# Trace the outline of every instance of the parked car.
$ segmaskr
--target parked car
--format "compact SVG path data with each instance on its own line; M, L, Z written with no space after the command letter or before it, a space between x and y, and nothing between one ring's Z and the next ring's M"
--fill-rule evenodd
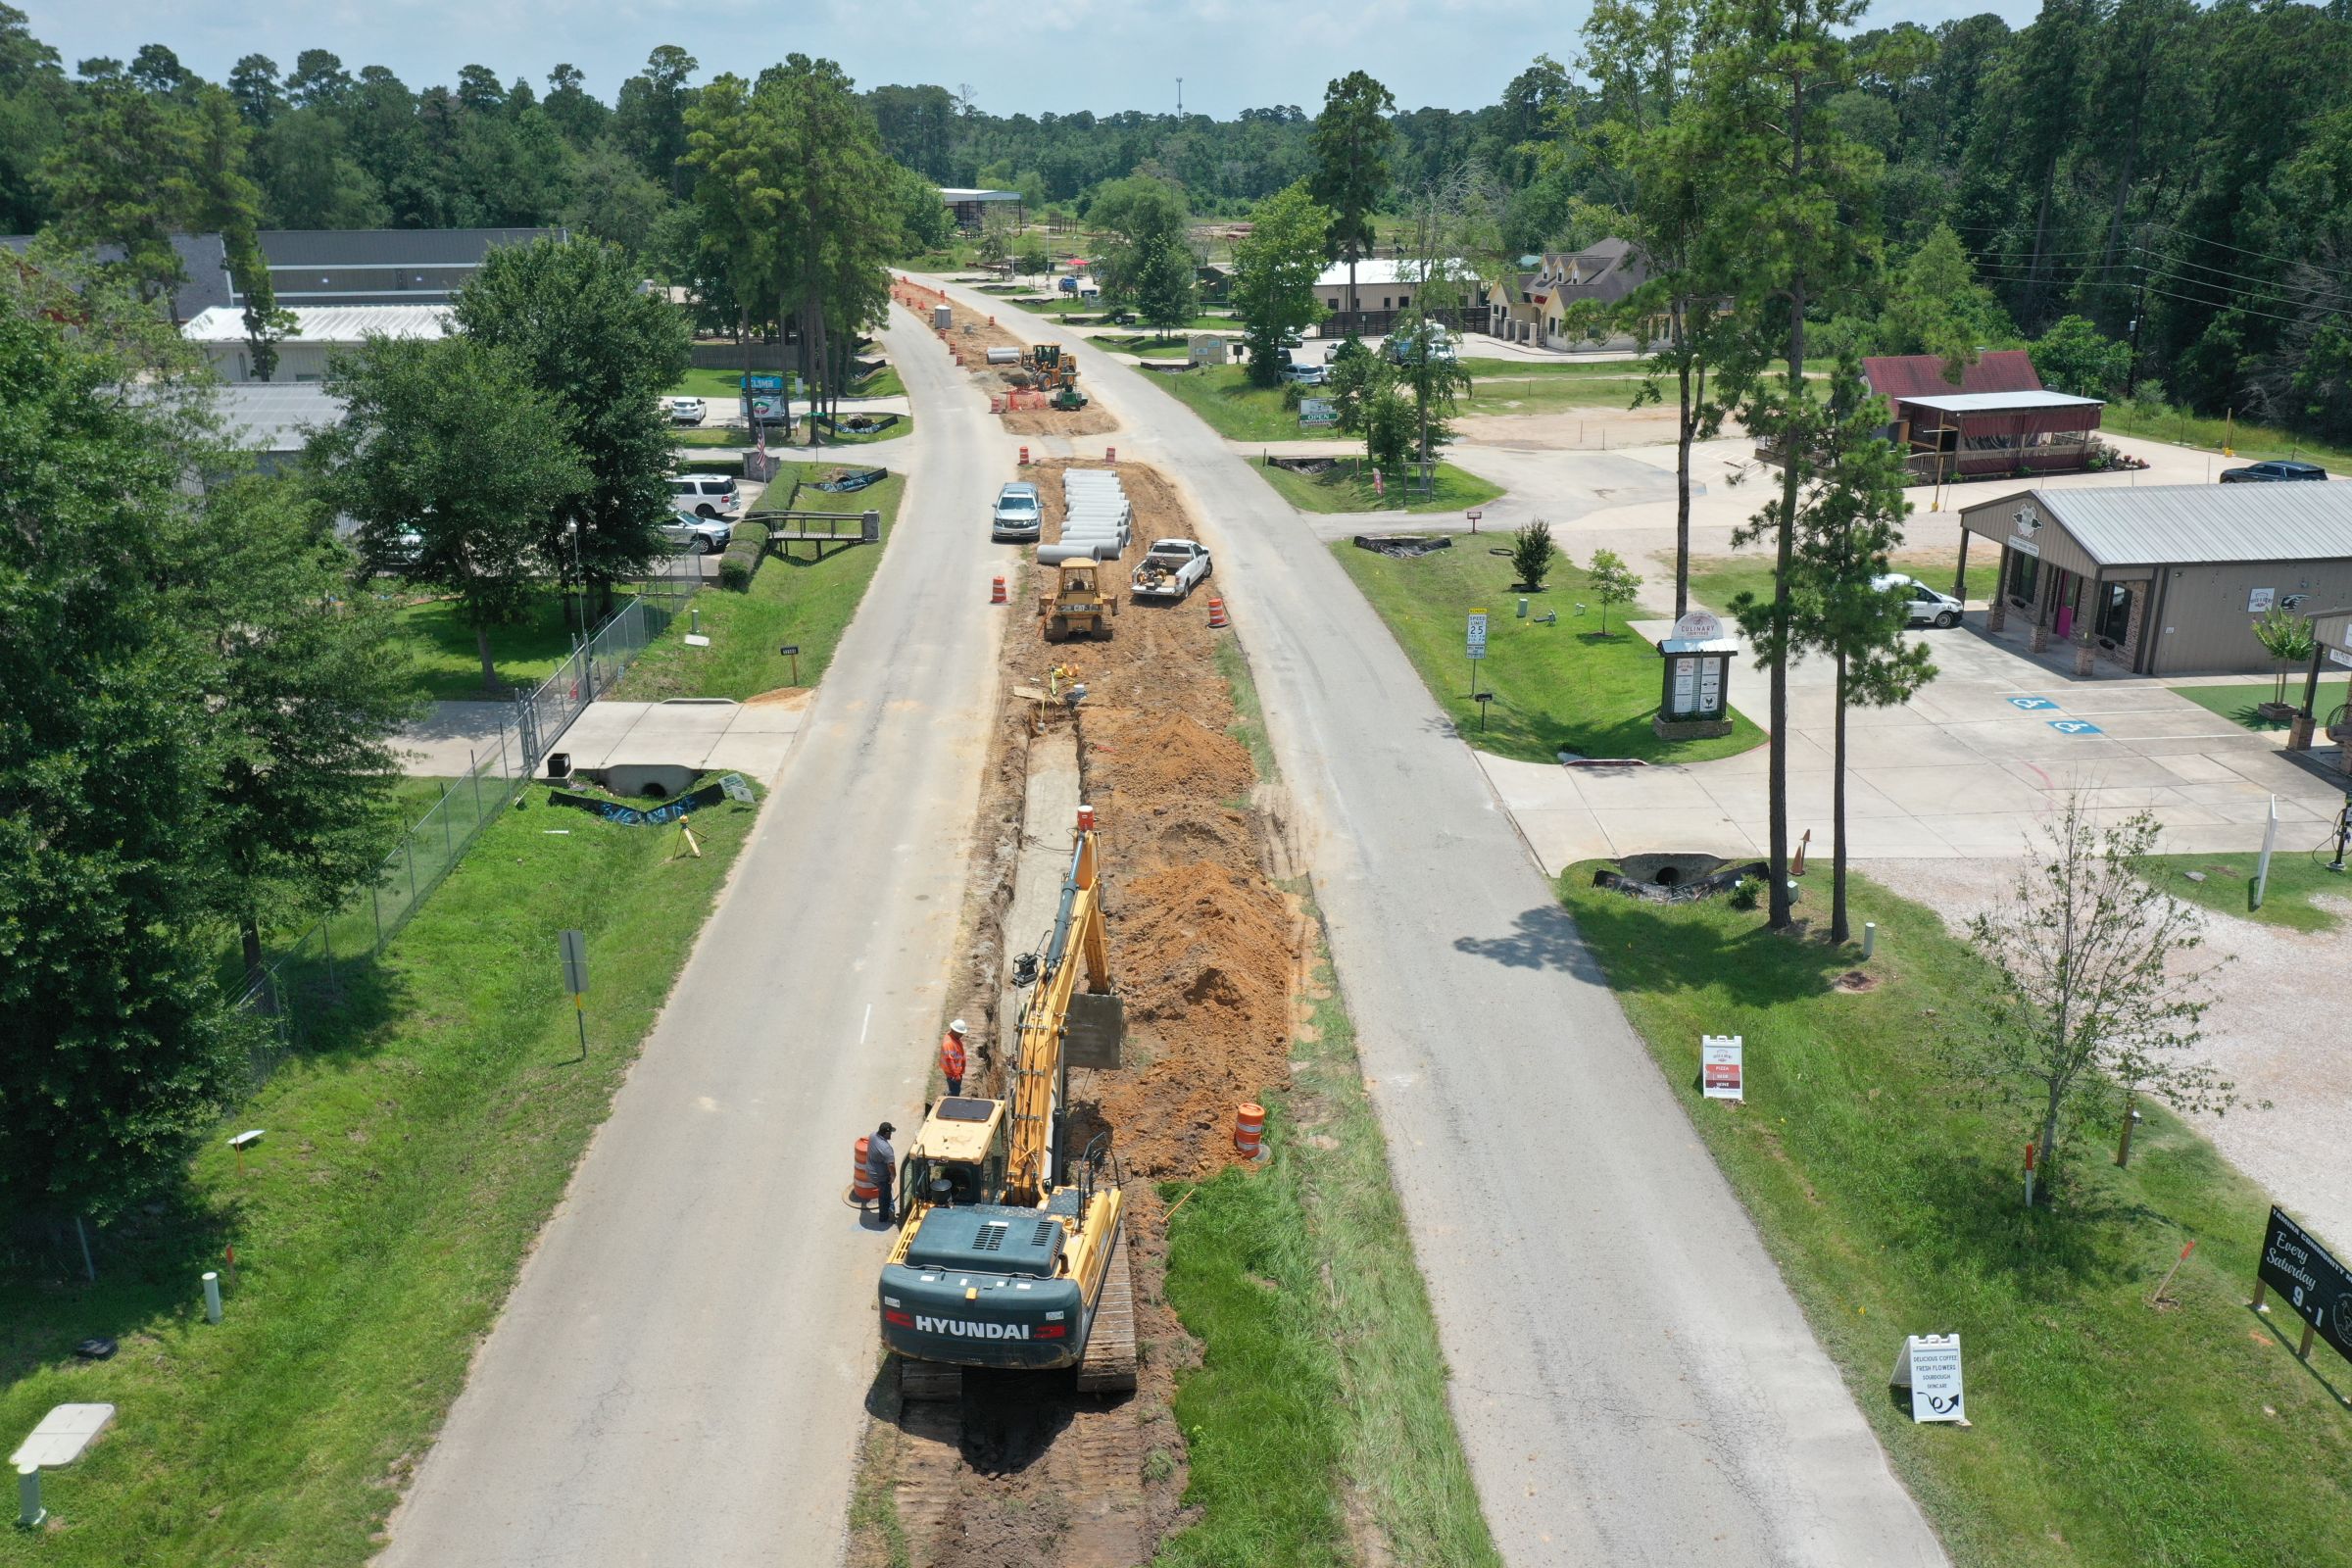
M1039 537L1042 524L1042 509L1038 487L1032 483L1017 480L1003 486L992 510L991 536L993 540L1033 540Z
M727 475L689 474L673 476L669 480L673 506L703 518L733 517L739 513L741 502L735 478Z
M1302 386L1323 386L1328 380L1328 369L1324 365L1294 362L1284 368L1284 379Z
M1428 323L1429 355L1432 360L1450 360L1456 357L1456 350L1450 332L1441 323ZM1402 366L1413 356L1414 336L1410 333L1392 335L1386 341L1385 350L1392 363Z
M1192 539L1162 539L1153 542L1131 575L1131 597L1135 599L1161 598L1182 602L1194 588L1206 579L1213 566L1208 549Z
M2224 470L2219 477L2221 482L2327 481L2328 472L2320 465L2291 461L2269 461Z
M732 526L730 522L699 516L689 513L679 512L671 514L660 527L664 540L690 554L701 555L722 552L732 540Z
M693 397L672 397L664 400L665 410L672 423L681 426L698 426L703 423L707 413L707 405L704 399Z
M1962 602L1938 591L1907 575L1897 573L1873 577L1873 587L1882 592L1899 594L1904 600L1911 624L1930 624L1943 629L1960 625L1964 608Z

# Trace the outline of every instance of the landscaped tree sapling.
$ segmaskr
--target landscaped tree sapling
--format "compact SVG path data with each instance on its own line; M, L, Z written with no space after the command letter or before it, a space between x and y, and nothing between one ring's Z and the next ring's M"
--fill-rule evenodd
M1593 593L1601 608L1600 634L1607 636L1607 613L1610 606L1630 604L1642 584L1644 578L1633 572L1624 561L1613 551L1598 549L1593 554L1589 571Z
M2076 795L2050 826L2048 845L2030 849L2002 905L1970 918L1969 941L2000 976L1994 1022L1980 1038L1957 1040L1968 1076L1996 1093L2038 1101L2040 1168L2045 1190L2055 1181L2063 1113L2128 1112L2131 1096L2148 1093L2180 1110L2220 1113L2238 1102L2233 1085L2191 1054L2200 1038L2212 967L2194 967L2189 957L2203 943L2198 915L2139 876L2137 866L2155 845L2159 825L2146 811L2102 830Z

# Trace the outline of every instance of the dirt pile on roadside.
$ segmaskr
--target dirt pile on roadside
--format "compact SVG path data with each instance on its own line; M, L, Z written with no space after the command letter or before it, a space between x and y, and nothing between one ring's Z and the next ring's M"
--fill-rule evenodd
M1077 713L1086 798L1097 806L1110 869L1107 910L1113 979L1128 1001L1130 1068L1087 1076L1127 1170L1157 1179L1202 1179L1234 1158L1230 1129L1234 1105L1287 1080L1292 1018L1290 993L1301 935L1298 916L1267 874L1263 823L1246 805L1256 777L1249 749L1230 732L1238 715L1215 650L1228 633L1209 629L1204 590L1180 605L1123 603L1110 643L1067 643L1058 652L1087 681L1090 695ZM1116 466L1135 513L1131 550L1110 568L1123 576L1152 539L1197 537L1173 486L1156 470L1131 464ZM1058 539L1062 518L1061 470L1109 465L1060 460L1033 469L1045 502L1045 538Z
M944 333L943 346L954 351L976 383L994 399L1006 400L1012 393L1032 390L1030 373L1016 364L990 365L988 349L1023 350L1026 346L990 313L973 311L913 282L893 284L893 297L936 330L936 311L944 303L952 313L953 325ZM1119 429L1116 417L1093 404L1072 412L1048 408L1006 409L999 415L1007 433L1032 436L1103 434ZM1082 390L1085 356L1080 356Z
M949 999L971 1018L993 1018L1004 972L1003 921L1024 834L1056 833L1061 825L1022 822L1030 723L1076 724L1083 799L1095 805L1106 861L1105 906L1112 980L1126 1001L1128 1036L1121 1069L1073 1073L1070 1135L1075 1148L1106 1128L1127 1182L1124 1232L1141 1355L1137 1393L1122 1398L1084 1397L1045 1375L967 1374L961 1404L900 1404L893 1367L885 1365L862 1484L885 1489L901 1540L871 1520L853 1525L853 1568L904 1561L930 1568L1050 1562L1060 1568L1121 1568L1145 1560L1188 1522L1186 1446L1171 1408L1176 1375L1200 1353L1165 1302L1164 1208L1155 1182L1205 1179L1231 1161L1234 1105L1287 1082L1302 918L1268 874L1265 818L1247 804L1254 781L1250 750L1229 733L1237 713L1217 658L1203 594L1181 606L1122 604L1111 642L1045 645L1035 616L1016 607L1000 661L1000 706L973 848L964 949ZM1106 568L1123 578L1144 544L1194 533L1171 486L1153 470L1122 466L1139 547ZM1057 663L1074 665L1091 693L1072 717L1011 698ZM1045 498L1045 539L1058 540L1062 514L1060 470L1102 464L1056 460L1027 469ZM991 1093L1004 1063L992 1051L980 1071Z

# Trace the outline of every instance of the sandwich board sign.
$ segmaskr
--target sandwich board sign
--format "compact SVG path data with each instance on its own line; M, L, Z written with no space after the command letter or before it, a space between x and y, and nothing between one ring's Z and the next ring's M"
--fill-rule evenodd
M1701 1057L1703 1098L1743 1102L1743 1036L1703 1036Z
M1910 1391L1911 1410L1914 1422L1955 1422L1967 1426L1963 1402L1963 1376L1960 1339L1958 1335L1907 1336L1890 1377L1891 1386Z

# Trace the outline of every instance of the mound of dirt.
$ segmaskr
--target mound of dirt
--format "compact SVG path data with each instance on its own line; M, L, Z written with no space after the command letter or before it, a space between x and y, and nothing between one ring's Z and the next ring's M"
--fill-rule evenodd
M1115 768L1117 788L1157 806L1189 798L1222 801L1246 796L1255 779L1249 749L1231 736L1210 730L1187 712L1164 714L1120 713L1106 728L1116 733L1111 749L1121 758Z

